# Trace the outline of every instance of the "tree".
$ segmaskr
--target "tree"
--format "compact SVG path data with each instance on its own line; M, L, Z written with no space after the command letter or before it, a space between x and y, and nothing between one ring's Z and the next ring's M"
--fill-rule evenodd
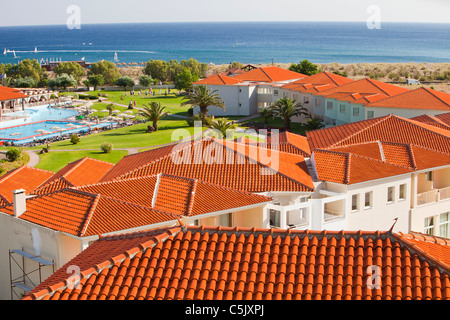
M111 116L114 109L114 105L115 104L111 103L106 106L106 110L110 111L109 112L109 116Z
M97 75L92 75L88 77L89 84L93 86L94 87L94 91L96 91L98 86L102 86L105 82L103 75L99 74Z
M303 74L307 75L311 75L316 74L320 72L320 70L318 70L318 66L305 59L305 60L300 61L300 63L298 64L291 64L291 67L290 65L289 70Z
M151 76L147 75L143 75L139 77L139 83L141 86L148 87L153 83L153 80Z
M180 90L187 90L192 88L192 83L198 80L197 76L192 74L190 70L186 68L185 67L181 73L177 75L175 82L175 87Z
M274 114L273 110L270 108L263 108L263 109L259 111L260 117L261 115L264 119L264 123L266 126L267 127L271 118L273 118Z
M41 76L45 71L44 71L39 63L35 60L26 59L21 61L18 65L18 76L23 78L30 77L34 79L36 83L40 80Z
M89 72L89 75L102 75L106 84L113 84L118 77L119 79L120 75L119 70L117 66L112 62L102 60L102 61L95 63L93 63L91 68Z
M78 84L80 82L82 77L85 76L86 73L84 69L81 65L76 62L62 62L55 68L52 70L58 75L67 74L72 76L76 79Z
M182 102L182 105L191 105L199 107L201 115L202 120L203 124L207 115L209 106L213 106L221 108L225 110L226 106L221 97L217 94L217 90L212 91L208 89L206 85L197 85L193 87L193 91L183 98L185 101Z
M147 106L148 105L143 105L143 109L142 110L139 114L148 120L152 122L154 130L157 131L158 129L158 121L165 116L169 114L163 110L167 107L163 106L162 106L160 102L153 101Z
M275 115L281 117L284 121L284 126L286 130L290 130L291 118L295 116L306 115L308 114L307 110L303 107L301 103L298 103L295 99L285 98L281 98L275 102L275 103L271 108Z
M11 162L13 162L19 160L21 156L21 149L17 148L10 148L6 153L6 159Z
M24 78L18 78L13 81L13 86L17 88L32 88L36 86L36 81L31 77L26 77Z
M127 76L122 76L115 81L115 85L119 86L124 87L124 90L127 90L127 87L131 87L135 85L135 84L134 80Z
M77 82L73 77L66 74L62 74L62 75L55 78L49 80L48 82L48 86L51 88L62 88L65 90L67 87L74 86L78 83Z
M168 79L168 64L166 61L160 60L151 60L149 61L148 61L144 70L145 74L150 76L154 79L157 79L161 81L167 81Z
M313 118L308 118L305 124L305 130L307 131L311 131L320 129L324 127L325 127L325 125L319 118L315 117Z
M87 91L89 91L91 83L90 82L87 78L86 80L85 80L82 82L84 86L85 85Z
M232 122L234 121L226 121L228 120L224 118L220 118L215 121L212 121L211 126L213 128L221 132L223 138L226 138L227 136L227 131L235 129L238 126Z

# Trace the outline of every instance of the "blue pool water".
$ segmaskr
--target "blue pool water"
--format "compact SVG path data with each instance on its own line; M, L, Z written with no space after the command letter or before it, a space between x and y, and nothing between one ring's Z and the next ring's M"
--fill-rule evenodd
M86 124L81 124L76 122L47 120L47 121L36 122L28 124L4 128L5 129L0 129L0 141L7 142L5 141L12 142L16 145L32 142L34 140L43 140L55 137L64 134L76 133L89 130L89 126ZM114 122L104 122L106 123L93 124L89 125L91 129L100 128L111 126ZM70 124L76 125L72 127ZM44 131L38 131L40 130L46 130Z

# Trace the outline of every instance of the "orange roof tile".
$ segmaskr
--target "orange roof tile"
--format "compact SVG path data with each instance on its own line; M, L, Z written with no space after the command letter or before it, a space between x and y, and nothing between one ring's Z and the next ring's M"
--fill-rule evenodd
M24 98L25 98L29 97L23 93L20 89L11 88L2 86L0 86L0 101L12 100Z
M450 94L445 93L423 87L414 90L406 91L403 93L392 96L366 105L367 107L394 108L421 109L440 110L450 111Z
M17 189L24 189L28 193L32 192L36 188L43 183L50 177L53 175L53 172L49 171L26 166L22 166L13 170L0 177L0 194L5 201L5 204L13 202L13 196L12 192Z
M409 119L416 121L435 126L439 128L450 130L450 113L444 113L446 114L442 114L434 116L433 116L426 114L419 116L411 118Z
M193 83L194 85L198 85L202 84L207 85L229 85L241 83L244 81L237 79L233 77L229 77L225 75L217 74L211 76L204 79L202 79Z
M64 300L99 299L154 300L158 299L207 300L339 300L441 299L450 300L450 264L440 258L448 255L449 243L441 241L434 243L428 240L426 252L415 236L387 232L301 231L246 228L196 227L188 226L101 238L64 266L23 298L25 300ZM69 286L67 268L71 265L81 266L81 281L76 288Z
M397 143L405 143L418 146L446 154L450 154L450 131L442 129L405 118L393 115L388 115L382 117L366 120L351 123L312 131L306 133L311 150L335 147L375 141L381 141Z
M244 73L233 76L233 79L244 81L259 82L265 82L269 83L276 82L298 79L306 77L305 75L275 66L269 66L267 67L263 67L254 69Z
M68 187L96 183L114 166L114 164L99 160L86 157L70 163L61 169L46 181L33 192L35 194L44 194Z
M306 137L301 135L295 134L287 131L283 131L278 134L274 135L268 135L267 139L263 142L260 142L242 137L237 138L235 142L258 146L263 148L267 148L276 150L287 153L298 154L305 157L309 157L311 155L311 151ZM271 142L277 141L277 144Z
M76 188L86 192L93 193L112 198L137 204L145 207L152 208L177 215L189 216L217 212L225 210L232 210L238 208L271 201L271 198L263 196L226 188L194 179L180 177L164 174L135 178L120 180L116 180Z
M439 114L435 116L438 119L443 122L447 125L450 126L450 112L447 113Z
M350 93L379 94L383 94L387 96L392 96L400 94L409 91L408 89L390 84L371 79L365 78L363 79L347 83L325 91L319 93L317 94L326 97L332 97L331 94L342 93Z
M325 72L321 72L310 76L307 76L301 79L291 83L287 84L282 87L284 89L289 89L301 84L314 86L321 85L328 85L334 87L346 84L355 81L353 80L333 73Z
M96 194L84 192L69 188L48 194L28 198L26 204L26 211L19 218L51 229L63 232L80 237L83 237L120 231L152 224L176 220L176 216L153 209L141 206L128 202L106 197ZM10 215L14 214L13 204L0 209L2 212Z
M160 173L164 173L208 182L233 189L251 192L280 191L313 191L314 187L305 162L303 156L274 151L273 155L265 149L232 142L225 142L217 139L212 141L206 140L197 140L161 149L156 149L125 157L116 164L114 168L103 177L102 181L154 175ZM274 163L265 163L265 159L260 157L267 154L274 159ZM178 154L188 160L181 163L175 163L173 158L178 158ZM215 150L221 151L217 156L218 162L214 160Z

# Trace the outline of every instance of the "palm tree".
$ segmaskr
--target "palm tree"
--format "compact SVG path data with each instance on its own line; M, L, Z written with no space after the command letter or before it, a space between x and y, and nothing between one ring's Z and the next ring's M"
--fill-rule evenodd
M311 131L320 129L326 126L325 125L320 118L315 117L313 118L309 118L306 120L305 127L306 131Z
M221 97L215 92L219 91L217 90L212 91L208 89L206 85L198 85L193 87L193 91L191 92L184 98L187 101L182 102L182 105L191 105L199 107L202 118L202 123L207 115L208 111L208 107L211 106L219 107L225 110L225 105Z
M259 111L259 115L263 117L265 126L267 127L269 123L269 120L274 117L274 113L272 109L273 108L264 108Z
M109 116L111 116L114 109L114 105L115 104L111 103L107 105L106 108L109 112Z
M157 131L158 129L158 121L165 116L169 114L163 110L167 107L163 106L162 106L160 102L153 101L149 103L149 106L143 104L143 108L139 114L150 121L152 121L154 130Z
M211 127L221 132L223 138L226 138L227 134L227 130L232 130L236 128L238 126L232 122L234 121L226 121L228 120L224 118L220 118L211 123Z
M308 114L307 109L303 107L303 105L294 99L286 98L281 98L275 102L275 104L271 108L276 116L281 117L284 121L284 126L286 130L290 130L291 118L295 116L306 115Z

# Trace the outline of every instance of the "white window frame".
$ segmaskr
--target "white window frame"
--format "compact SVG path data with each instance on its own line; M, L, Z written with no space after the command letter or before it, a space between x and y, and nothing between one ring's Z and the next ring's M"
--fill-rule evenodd
M333 110L333 102L332 101L328 101L327 104L327 110Z
M374 117L374 111L370 110L368 111L367 112L367 119L373 119Z
M371 209L373 206L373 191L367 191L369 192L365 192L364 199L364 209ZM367 207L366 198L368 194L369 198L369 204Z
M353 107L352 110L352 114L354 117L358 117L360 114L360 108L358 107ZM355 109L357 112L357 114L355 114Z
M450 238L450 212L444 212L439 215L439 236L443 237ZM442 229L445 226L447 230L447 234L443 234ZM447 220L445 221L442 220L443 215L447 215Z
M339 107L339 112L341 113L345 113L346 111L346 105L344 104L340 104Z
M387 188L387 203L394 203L395 199L395 187L393 186ZM390 198L389 194L390 196L390 191L392 191L392 197L391 201L389 198Z
M399 187L399 201L401 201L406 200L407 196L407 184L401 184ZM402 187L404 188L403 192L402 191ZM403 195L401 194L403 193Z
M436 217L432 216L424 219L424 233L430 235L434 235L435 222L435 218ZM431 230L431 234L430 232Z
M360 195L358 194L353 194L351 198L351 212L355 212L359 211L360 207ZM355 203L355 207L354 209L354 205Z

